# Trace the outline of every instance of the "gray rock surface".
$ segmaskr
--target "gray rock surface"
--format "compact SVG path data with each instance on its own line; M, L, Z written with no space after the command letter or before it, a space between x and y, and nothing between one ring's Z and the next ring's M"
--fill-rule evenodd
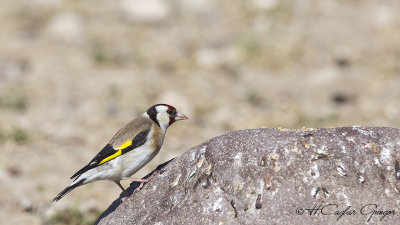
M399 224L400 218L400 150L400 130L392 128L370 127L343 127L345 128L292 130L280 129L259 129L235 131L212 139L193 148L169 163L139 192L130 196L127 200L120 204L118 199L99 219L98 224Z

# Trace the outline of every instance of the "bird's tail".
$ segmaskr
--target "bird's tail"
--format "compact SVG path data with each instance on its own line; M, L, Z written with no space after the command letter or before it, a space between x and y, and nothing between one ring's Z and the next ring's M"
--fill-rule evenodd
M77 187L83 184L86 179L79 179L81 180L76 180L70 185L60 192L52 201L53 202L60 200L62 198L71 191Z

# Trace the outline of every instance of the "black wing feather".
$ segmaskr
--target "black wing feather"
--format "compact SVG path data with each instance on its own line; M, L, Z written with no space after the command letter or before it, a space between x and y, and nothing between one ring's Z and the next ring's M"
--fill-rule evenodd
M107 144L87 165L74 174L71 178L72 179L89 170L96 167L99 162L101 162L101 160L115 153L116 150L109 144Z
M146 142L148 134L149 134L150 130L151 129L146 129L137 134L132 140L132 144L129 146L122 150L121 155L126 153L136 148L141 146Z
M78 177L85 172L98 166L101 161L106 158L112 155L116 152L112 145L108 144L87 164L87 165L74 174L71 178L72 179L76 177ZM132 140L132 144L127 147L123 149L122 148L121 155L122 155L136 148L141 146L146 142L150 129L146 129L137 134Z

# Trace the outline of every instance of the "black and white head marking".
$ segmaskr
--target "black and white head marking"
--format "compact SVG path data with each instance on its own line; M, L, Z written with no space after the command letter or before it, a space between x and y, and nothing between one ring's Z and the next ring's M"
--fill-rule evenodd
M175 122L175 117L177 113L176 109L172 106L165 104L158 104L149 108L144 115L149 117L151 119L165 132L168 127L174 122Z

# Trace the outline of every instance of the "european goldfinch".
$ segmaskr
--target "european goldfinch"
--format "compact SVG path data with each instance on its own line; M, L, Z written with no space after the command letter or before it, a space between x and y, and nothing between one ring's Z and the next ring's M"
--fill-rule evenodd
M151 107L140 117L133 120L117 132L113 138L109 142L88 164L73 175L71 179L76 178L73 182L56 196L52 201L58 201L75 188L82 185L99 180L112 180L120 187L127 197L125 190L120 183L120 180L127 179L141 182L141 187L148 179L129 178L157 155L162 145L168 127L176 121L189 119L186 116L179 112L172 106L165 104L158 104Z

